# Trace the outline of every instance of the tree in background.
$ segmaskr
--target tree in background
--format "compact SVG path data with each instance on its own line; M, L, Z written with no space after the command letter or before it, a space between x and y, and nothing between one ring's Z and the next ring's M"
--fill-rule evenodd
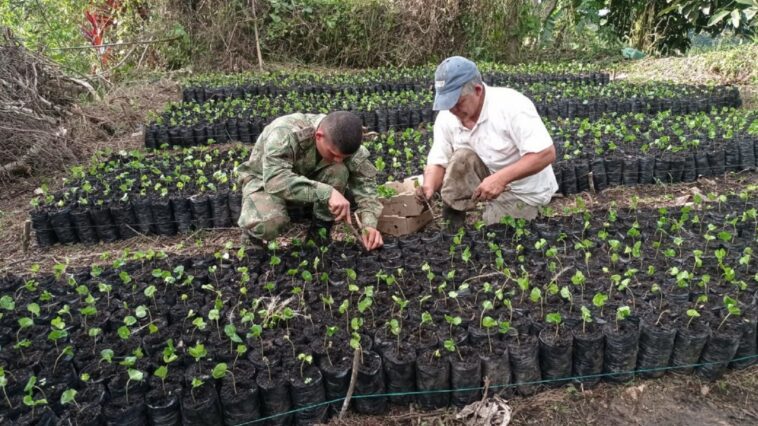
M690 34L704 33L712 36L720 34L730 28L735 34L749 37L755 35L756 15L758 8L758 0L597 0L594 5L604 14L601 24L611 29L616 38L630 46L644 51L665 54L682 54L691 47Z

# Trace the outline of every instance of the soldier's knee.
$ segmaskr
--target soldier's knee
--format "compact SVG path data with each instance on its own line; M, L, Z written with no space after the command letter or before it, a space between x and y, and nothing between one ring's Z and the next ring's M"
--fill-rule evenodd
M284 227L289 223L289 219L286 217L274 217L256 224L252 228L252 232L254 237L264 240L269 241L274 239L281 234Z

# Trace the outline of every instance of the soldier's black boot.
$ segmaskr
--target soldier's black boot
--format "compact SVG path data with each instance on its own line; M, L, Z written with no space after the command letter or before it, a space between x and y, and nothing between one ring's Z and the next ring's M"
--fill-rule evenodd
M443 205L442 212L442 217L444 222L446 222L448 231L453 232L457 232L459 228L463 227L465 226L466 212L464 211L454 209L447 205Z
M327 245L332 242L331 233L334 223L333 221L323 221L312 217L311 223L308 229L306 237L306 242L309 240L313 240L318 245Z

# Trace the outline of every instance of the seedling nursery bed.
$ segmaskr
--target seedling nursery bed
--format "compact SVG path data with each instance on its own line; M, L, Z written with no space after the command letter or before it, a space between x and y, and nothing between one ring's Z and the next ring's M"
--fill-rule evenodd
M107 154L93 161L88 167L78 166L73 169L64 189L50 194L44 193L34 200L31 218L38 245L44 247L54 244L110 242L142 234L172 235L207 228L224 228L236 225L241 206L241 189L236 186L235 167L250 156L248 145L216 147L212 146L153 151L152 155L137 151ZM591 190L599 191L618 185L691 182L699 178L758 168L758 117L757 112L726 108L716 111L675 115L668 111L652 115L639 113L607 114L598 118L544 119L555 143L559 159L553 166L561 193L568 195ZM431 145L431 125L420 130L388 131L366 142L373 162L379 172L377 182L399 180L422 173L426 155ZM294 209L290 213L294 221L303 216L303 209Z
M428 89L361 93L358 89L344 89L334 93L306 93L290 92L280 95L248 95L241 98L226 98L218 101L169 103L164 111L151 117L145 129L145 147L158 148L165 145L189 146L206 144L209 139L222 143L232 140L239 140L245 143L253 143L264 127L275 118L288 113L303 112L319 113L334 110L349 110L360 116L366 128L381 132L391 129L415 128L421 123L431 123L435 117L432 109L433 91ZM548 118L597 117L605 113L623 113L634 112L653 113L668 111L678 114L711 110L726 107L739 107L742 103L736 86L692 86L661 83L633 84L625 82L612 82L608 84L591 85L574 82L514 83L513 88L521 91L532 100L541 116Z
M259 420L271 424L307 424L323 421L338 411L350 381L354 352L359 351L357 378L351 409L361 413L382 414L392 405L417 404L424 409L464 405L481 398L483 377L490 378L489 393L530 395L545 387L577 382L589 387L601 380L615 382L663 376L667 371L716 379L728 369L742 369L756 362L757 272L755 258L758 198L750 188L739 194L696 196L691 205L653 210L636 208L589 212L580 206L569 216L541 218L531 223L510 219L492 227L477 226L454 233L431 231L387 241L381 250L363 254L354 242L294 241L286 250L270 243L266 250L223 249L213 255L184 257L152 251L127 252L82 270L59 263L49 272L33 266L27 274L0 277L0 364L0 422L20 424L103 424L237 424Z

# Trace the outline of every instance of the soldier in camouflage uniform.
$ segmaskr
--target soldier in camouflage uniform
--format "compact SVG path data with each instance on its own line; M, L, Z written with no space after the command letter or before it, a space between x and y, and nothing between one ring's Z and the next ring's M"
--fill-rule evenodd
M314 222L322 224L329 230L333 221L346 221L351 224L350 204L343 195L346 189L350 189L358 206L357 212L363 225L362 234L364 246L369 250L381 247L383 240L375 225L383 207L376 197L375 167L368 159L369 154L366 148L361 146L362 130L360 119L352 113L340 111L327 115L297 113L277 118L263 130L253 149L249 160L238 167L238 180L242 188L243 202L238 224L254 242L274 239L290 221L287 211L287 204L312 204Z

